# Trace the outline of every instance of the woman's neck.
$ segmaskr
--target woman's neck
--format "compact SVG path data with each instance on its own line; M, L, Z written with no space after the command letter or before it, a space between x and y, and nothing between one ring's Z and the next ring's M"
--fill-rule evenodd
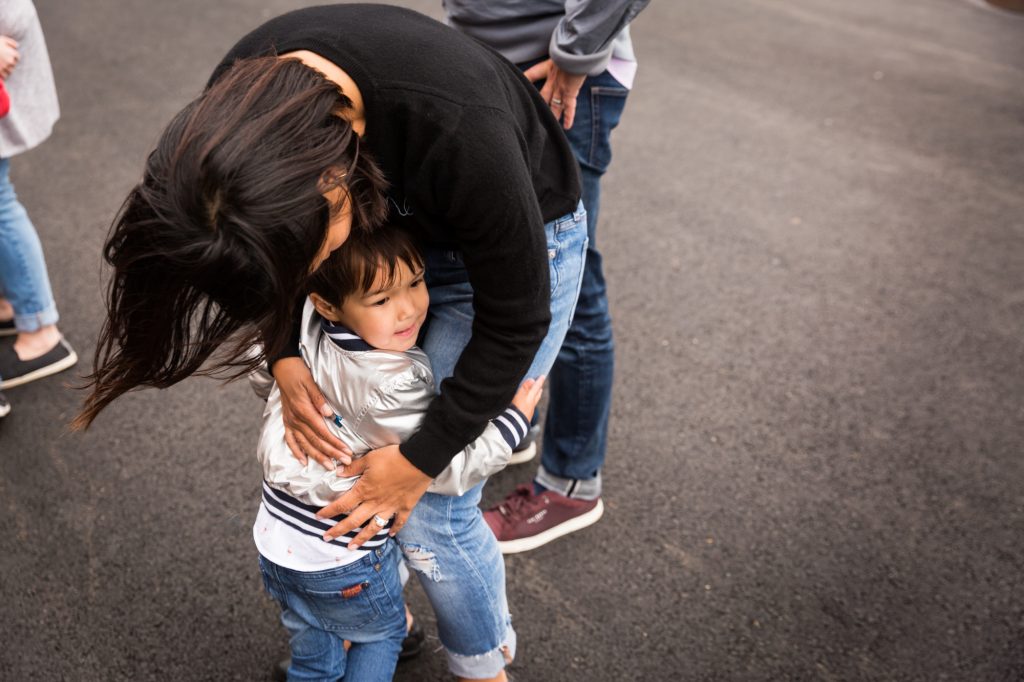
M366 124L363 98L354 80L344 71L334 63L318 54L307 50L298 50L280 55L280 58L296 58L304 64L320 72L329 80L338 85L342 92L350 99L352 106L341 113L349 122L357 135L363 136Z

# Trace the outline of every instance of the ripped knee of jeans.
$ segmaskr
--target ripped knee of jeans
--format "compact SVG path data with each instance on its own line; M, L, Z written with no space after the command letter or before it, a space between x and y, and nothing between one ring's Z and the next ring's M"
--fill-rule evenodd
M408 566L413 570L428 577L434 582L440 582L442 578L435 554L427 548L420 545L409 543L402 543L400 540L399 543Z

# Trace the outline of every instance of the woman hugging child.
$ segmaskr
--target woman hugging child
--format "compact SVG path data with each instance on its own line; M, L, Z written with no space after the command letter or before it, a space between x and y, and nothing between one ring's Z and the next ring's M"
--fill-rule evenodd
M391 680L407 627L398 569L399 553L390 532L391 520L373 516L378 533L357 549L347 549L359 529L329 541L323 534L344 516L320 520L316 512L350 489L359 477L345 476L343 469L328 470L310 458L305 464L294 457L285 440L280 393L267 374L254 376L254 386L267 398L258 450L264 478L262 500L253 531L266 588L282 609L281 619L290 636L291 656L288 679ZM408 234L395 227L382 227L369 234L355 231L311 276L301 322L300 345L302 356L336 416L326 420L331 431L351 447L354 458L386 445L404 442L418 427L437 390L427 355L415 345L427 314L429 298L423 276L424 262ZM523 382L509 409L491 421L479 438L465 448L432 483L429 492L458 496L503 468L526 433L543 388L542 378Z

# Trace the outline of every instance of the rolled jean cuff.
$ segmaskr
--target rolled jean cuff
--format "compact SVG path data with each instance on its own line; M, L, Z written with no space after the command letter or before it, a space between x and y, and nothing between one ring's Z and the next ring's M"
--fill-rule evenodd
M597 499L602 495L602 482L600 472L594 478L584 479L575 479L563 478L550 473L541 464L534 479L540 486L569 498L590 501Z
M15 314L14 320L17 331L23 333L30 333L35 332L45 326L53 325L57 324L59 317L56 305L51 305L38 312L23 314Z
M486 653L477 655L461 655L445 649L447 655L450 672L457 677L472 679L488 679L496 676L509 664L514 660L516 649L516 634L514 628L509 624L506 631L503 644L497 648Z

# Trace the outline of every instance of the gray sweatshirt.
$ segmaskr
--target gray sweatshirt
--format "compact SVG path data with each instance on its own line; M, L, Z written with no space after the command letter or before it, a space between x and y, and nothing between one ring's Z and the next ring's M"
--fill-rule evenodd
M20 60L5 83L10 97L11 105L9 114L0 120L0 158L8 158L37 146L49 136L60 113L52 70L41 26L32 0L0 0L0 35L11 37L19 43Z
M520 0L516 2L502 2L494 0L443 0L448 23L490 46L514 63L550 56L560 69L570 73L596 75L604 71L611 57L635 62L628 26L650 0Z

